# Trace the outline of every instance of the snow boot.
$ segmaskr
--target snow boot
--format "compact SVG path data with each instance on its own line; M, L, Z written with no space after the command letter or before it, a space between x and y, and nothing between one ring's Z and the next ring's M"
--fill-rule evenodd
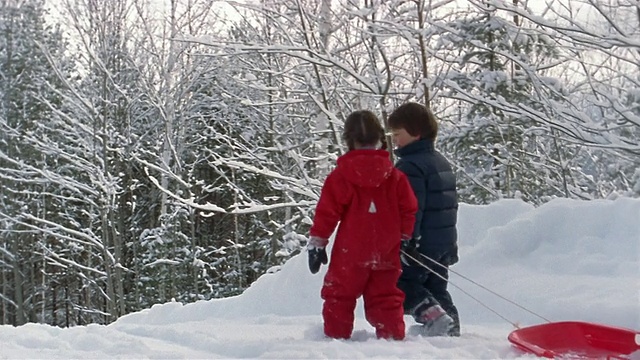
M453 323L449 331L448 335L452 337L459 337L461 336L460 323L459 316L456 308L455 313L448 312L448 315L453 319Z
M448 315L440 305L432 305L424 309L420 309L416 318L416 321L422 323L422 335L431 337L434 336L451 336L450 333L455 324L454 320Z

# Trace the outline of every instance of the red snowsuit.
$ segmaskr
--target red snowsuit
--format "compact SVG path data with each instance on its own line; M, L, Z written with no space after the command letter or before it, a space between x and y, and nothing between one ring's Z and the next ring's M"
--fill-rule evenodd
M331 258L321 292L324 303L323 307L324 329L326 335L333 338L350 338L353 328L356 299L363 295L366 320L375 327L378 338L404 339L405 333L403 310L404 293L395 286L402 271L399 252L402 234L410 237L413 232L417 202L412 189L404 174L393 166L386 150L352 150L337 159L337 168L326 178L316 210L310 235L328 239L340 221L331 254Z

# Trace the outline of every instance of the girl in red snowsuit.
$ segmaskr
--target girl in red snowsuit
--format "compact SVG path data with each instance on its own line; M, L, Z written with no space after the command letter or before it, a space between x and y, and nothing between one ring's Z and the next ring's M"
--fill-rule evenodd
M325 180L316 209L309 241L309 263L312 273L317 272L321 263L327 263L325 248L330 237L339 223L332 250L331 259L321 292L323 303L324 333L331 338L350 338L353 329L354 313L357 298L363 296L366 320L376 329L376 335L380 338L402 340L405 335L403 312L404 293L396 287L401 272L400 253L401 239L411 239L417 208L417 202L412 189L404 174L395 168L385 147L384 132L376 116L369 111L357 111L349 115L345 123L343 137L350 151L337 159L337 166Z

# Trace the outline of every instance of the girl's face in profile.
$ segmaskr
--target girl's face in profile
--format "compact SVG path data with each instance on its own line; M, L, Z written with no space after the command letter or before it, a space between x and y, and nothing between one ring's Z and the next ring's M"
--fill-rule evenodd
M421 136L414 136L410 134L403 128L397 129L392 129L392 139L397 148L401 148L419 139Z

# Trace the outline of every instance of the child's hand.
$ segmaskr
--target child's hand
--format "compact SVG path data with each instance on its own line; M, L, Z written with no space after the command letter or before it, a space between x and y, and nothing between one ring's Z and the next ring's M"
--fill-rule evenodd
M404 238L401 243L401 251L400 255L401 261L405 266L414 266L420 264L421 256L418 250L419 244L418 239L412 238Z
M450 255L448 260L448 264L446 265L450 266L455 264L459 261L458 250L457 244L454 249Z
M309 268L312 274L316 274L319 271L321 264L327 264L328 262L327 254L325 248L309 247L308 250L308 258Z

